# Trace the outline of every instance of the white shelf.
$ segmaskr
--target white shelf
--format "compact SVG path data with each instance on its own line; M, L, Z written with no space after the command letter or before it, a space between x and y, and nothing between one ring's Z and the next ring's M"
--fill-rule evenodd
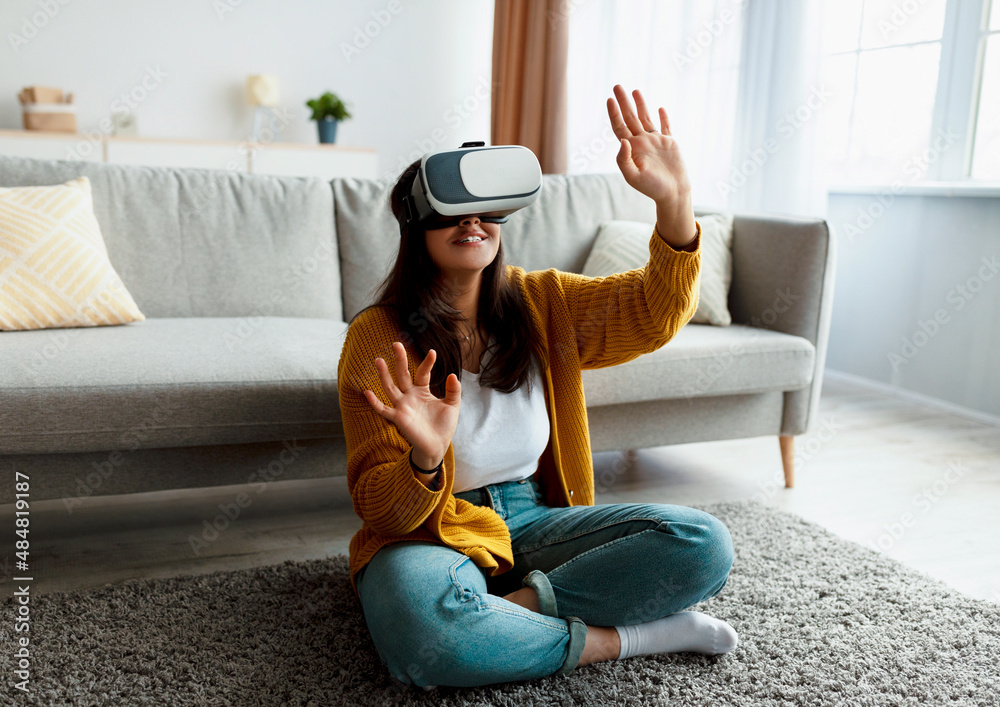
M83 134L14 130L0 130L0 154L40 159L79 160L135 165L225 170L232 172L290 176L320 177L326 179L341 177L377 178L377 155L374 149L288 143L254 144L248 142L179 140L134 137L92 136Z
M104 162L103 147L100 142L92 143L82 135L76 134L33 131L0 131L0 154L27 158L61 160L79 160L95 162Z
M213 169L244 173L248 172L247 150L239 144L171 142L128 139L108 138L106 142L106 161L115 164Z

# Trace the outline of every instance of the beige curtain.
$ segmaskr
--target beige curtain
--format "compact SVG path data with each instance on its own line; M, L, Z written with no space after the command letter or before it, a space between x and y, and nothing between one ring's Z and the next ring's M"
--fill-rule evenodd
M566 143L567 97L568 15L565 0L495 0L492 78L491 144L495 145L518 144L530 148L539 159L543 173L565 173L567 164Z

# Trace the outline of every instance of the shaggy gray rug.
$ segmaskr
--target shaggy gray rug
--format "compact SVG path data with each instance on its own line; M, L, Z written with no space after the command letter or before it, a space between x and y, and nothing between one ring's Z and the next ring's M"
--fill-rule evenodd
M921 573L793 515L750 501L703 506L729 526L737 552L729 583L720 595L694 608L728 621L740 632L740 646L728 655L663 654L584 666L568 676L474 688L405 689L392 680L378 658L348 580L346 557L166 580L134 580L100 589L32 597L32 667L31 694L14 691L12 600L5 600L0 628L0 701L17 704L324 705L745 705L997 705L1000 698L1000 605L968 598Z

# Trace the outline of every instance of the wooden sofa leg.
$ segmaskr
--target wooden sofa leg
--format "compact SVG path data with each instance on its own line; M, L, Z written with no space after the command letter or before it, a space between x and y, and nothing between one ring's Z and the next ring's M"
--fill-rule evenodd
M779 440L786 488L792 488L794 484L794 437L781 435Z

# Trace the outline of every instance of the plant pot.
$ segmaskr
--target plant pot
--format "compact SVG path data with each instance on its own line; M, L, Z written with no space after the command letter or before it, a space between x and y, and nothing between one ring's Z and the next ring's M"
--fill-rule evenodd
M339 121L331 119L317 120L319 139L320 143L329 144L335 144L337 128Z

